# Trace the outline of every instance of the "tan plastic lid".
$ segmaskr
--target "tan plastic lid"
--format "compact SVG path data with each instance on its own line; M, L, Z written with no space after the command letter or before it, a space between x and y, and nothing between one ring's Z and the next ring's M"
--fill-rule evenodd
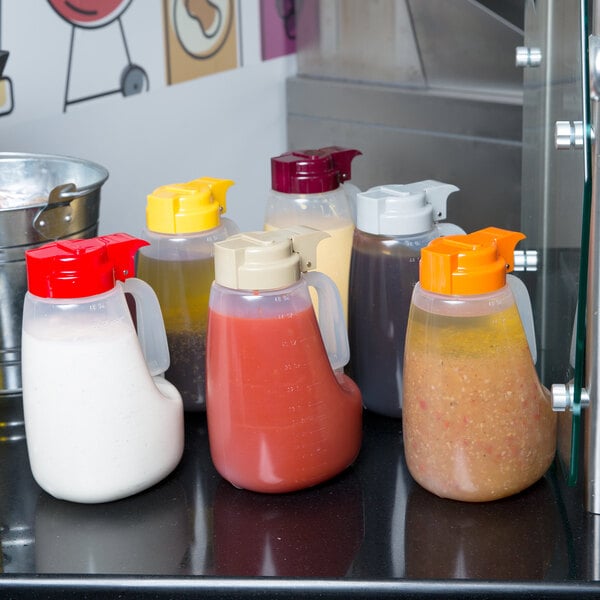
M253 290L272 290L286 287L298 281L301 273L316 268L316 251L319 241L331 236L325 232L307 226L298 226L285 229L242 233L231 236L225 240L214 244L215 281L219 284L232 289Z

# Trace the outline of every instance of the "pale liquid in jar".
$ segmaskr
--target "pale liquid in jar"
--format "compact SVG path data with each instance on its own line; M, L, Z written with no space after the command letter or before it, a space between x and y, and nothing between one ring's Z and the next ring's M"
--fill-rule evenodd
M451 317L433 314L412 306L408 325L404 368L403 409L403 427L406 458L410 473L423 487L439 496L466 501L487 501L512 495L526 488L543 476L554 458L556 439L556 415L551 409L549 393L539 382L516 306L490 315L474 317Z
M322 223L310 223L310 226L325 232L331 236L320 241L317 247L317 261L316 270L329 276L335 283L341 298L345 322L347 323L348 309L348 296L350 263L353 237L355 227L352 221L342 222L339 227L328 228L325 219ZM312 288L310 289L311 299L318 316L318 300L316 294ZM276 228L266 223L265 230L272 230Z

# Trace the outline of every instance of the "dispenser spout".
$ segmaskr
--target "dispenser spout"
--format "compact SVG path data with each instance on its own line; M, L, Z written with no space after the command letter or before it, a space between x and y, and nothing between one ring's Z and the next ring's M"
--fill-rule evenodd
M300 271L303 273L317 268L317 247L321 240L331 237L328 233L306 226L297 226L295 227L288 227L285 231L289 232L292 242L292 250L299 255L300 263Z
M105 244L109 261L112 262L115 280L124 281L129 278L134 277L135 273L135 255L140 248L149 244L147 241L133 237L124 233L118 233L99 237L98 238L101 242Z
M342 183L351 179L351 166L354 158L362 154L359 150L353 149L348 149L336 146L332 146L330 147L323 148L319 151L325 156L330 156L335 170L337 170L340 183Z
M226 212L226 195L228 190L234 183L232 180L220 179L208 177L203 177L191 181L186 185L193 189L194 188L200 189L207 186L211 193L213 201L217 203L222 214Z
M146 223L149 230L154 232L168 234L178 234L195 233L215 228L220 224L221 215L226 212L226 191L235 183L230 180L203 177L184 183L169 184L158 188L147 196L146 215Z

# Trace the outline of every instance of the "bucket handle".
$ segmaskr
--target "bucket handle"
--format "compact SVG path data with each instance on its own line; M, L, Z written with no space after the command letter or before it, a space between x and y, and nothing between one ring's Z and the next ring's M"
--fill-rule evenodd
M70 225L73 217L71 203L75 199L83 195L81 191L77 194L77 186L73 183L67 183L54 187L49 194L47 204L39 210L33 220L33 227L40 235L49 240L54 240L64 237L65 231Z

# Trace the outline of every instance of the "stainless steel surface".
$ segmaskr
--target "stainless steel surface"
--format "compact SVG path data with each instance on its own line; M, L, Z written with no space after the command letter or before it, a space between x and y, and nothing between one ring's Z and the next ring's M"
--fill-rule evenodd
M587 570L590 575L590 580L596 581L600 581L600 516L596 515L589 516L590 524L587 538L588 552Z
M57 239L94 237L97 233L99 217L100 189L109 174L104 167L89 161L70 157L39 154L0 153L0 245L0 422L4 422L2 394L12 394L21 390L20 355L23 299L27 289L27 281L25 263L25 252L29 249Z
M332 78L351 81L370 81L397 84L402 83L413 86L424 86L425 80L419 50L411 22L409 9L406 0L325 0L303 0L296 14L298 73L317 78Z
M362 189L385 183L402 183L432 178L454 183L461 190L449 204L448 219L469 231L495 224L520 231L521 218L522 71L514 66L515 47L523 44L522 0L507 2L463 0L376 0L305 0L297 21L298 76L288 80L288 146L293 149L334 144L359 149L363 154L353 162L353 182Z
M526 247L541 249L545 254L555 248L578 248L580 243L582 203L582 158L579 152L556 152L554 125L557 121L581 122L581 87L578 22L578 8L572 0L545 1L527 0L525 14L525 44L540 48L543 59L539 68L522 70L524 93L523 102L522 229L527 235ZM547 306L549 298L545 297L540 307ZM541 328L542 334L549 328L545 325Z
M518 13L522 13L522 1L482 2L470 0L373 0L304 0L297 14L298 69L300 75L318 78L384 84L404 87L465 89L481 91L511 90L517 93L521 92L521 75L514 67L514 48L522 43L523 33Z
M542 54L540 48L532 48L524 46L520 46L516 48L515 63L517 67L539 67L542 61Z
M572 408L574 395L573 383L572 381L565 384L553 384L551 389L552 399L552 407L554 411L563 412ZM589 395L586 390L581 390L581 395L580 399L582 408L589 406Z
M419 51L425 79L428 87L462 90L474 90L491 94L511 91L520 95L522 91L522 74L514 65L514 53L517 46L523 45L523 28L494 9L502 3L479 2L474 0L408 0L410 16Z
M538 267L538 250L515 250L514 255L514 261L513 270L517 272L522 271L537 271Z
M460 190L448 205L447 220L471 231L494 224L519 231L521 216L521 158L522 108L519 97L498 95L493 97L409 89L391 86L375 86L353 82L331 81L326 82L306 77L294 77L287 81L288 115L288 141L291 148L319 147L332 144L359 149L363 153L353 161L353 182L363 190L384 183L403 183L435 178L455 184Z
M572 403L570 391L569 392L570 384L553 384L551 389L552 399L552 406L553 410L562 412L570 408Z
M555 125L555 147L558 149L562 149L583 148L584 142L584 130L582 121L557 121Z

